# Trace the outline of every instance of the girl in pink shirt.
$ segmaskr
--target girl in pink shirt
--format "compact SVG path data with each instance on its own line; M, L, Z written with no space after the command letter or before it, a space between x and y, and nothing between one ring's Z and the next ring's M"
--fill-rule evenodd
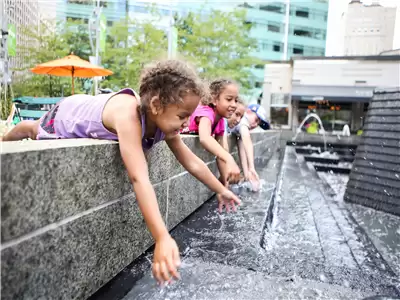
M227 140L224 136L225 128L225 122L224 118L230 118L237 108L238 96L239 89L236 83L230 80L224 79L213 81L210 85L211 98L203 100L191 116L188 128L182 131L182 133L189 133L198 134L202 146L208 151L217 157L217 162L221 177L221 181L226 185L230 182L234 183L239 181L240 175L240 170L233 157L229 152Z

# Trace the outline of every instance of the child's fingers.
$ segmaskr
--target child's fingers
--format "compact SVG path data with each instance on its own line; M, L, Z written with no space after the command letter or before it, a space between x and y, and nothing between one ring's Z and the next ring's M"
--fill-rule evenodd
M160 267L159 262L158 264L157 262L153 264L153 275L157 282L161 282L163 281L160 275Z
M177 268L178 267L182 264L181 263L179 251L178 249L174 249L173 252L173 256L174 262ZM179 272L178 275L179 277Z
M219 202L219 209L218 207L219 213L222 213L223 205L223 203L221 202Z
M163 260L160 264L160 273L163 280L164 281L168 281L170 278L170 274L169 274L167 266L165 262Z
M176 268L176 262L173 257L168 257L166 261L166 263L168 270L169 274L177 279L179 278L179 275Z
M230 213L231 209L230 210L229 202L226 202L225 205L227 213Z
M238 205L241 205L241 201L237 196L233 194L232 197L232 199L230 199L232 202Z
M232 209L235 213L237 210L236 206L234 202L234 201L231 200L230 203L231 207L232 205Z

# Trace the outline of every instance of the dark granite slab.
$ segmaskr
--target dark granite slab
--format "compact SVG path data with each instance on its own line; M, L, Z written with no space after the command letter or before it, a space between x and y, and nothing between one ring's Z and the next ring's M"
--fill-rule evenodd
M367 113L366 122L360 144L357 151L352 171L349 178L348 187L344 196L345 201L352 203L359 204L400 216L400 135L400 91L398 88L385 90L376 91Z

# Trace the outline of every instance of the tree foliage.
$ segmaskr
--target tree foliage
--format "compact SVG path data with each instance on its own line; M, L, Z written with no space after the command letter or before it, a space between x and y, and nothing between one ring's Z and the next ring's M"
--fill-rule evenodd
M108 38L106 51L103 60L104 67L111 69L115 73L111 76L107 77L102 84L107 86L114 90L128 86L137 89L138 87L140 72L147 63L157 59L166 57L167 47L167 39L165 31L158 28L149 21L142 21L131 19L127 19L114 24L110 31Z
M178 29L179 41L178 48L181 55L195 63L199 68L204 78L228 77L239 81L244 88L248 88L251 80L252 74L249 69L250 67L260 63L260 60L252 56L257 47L257 41L250 36L251 25L245 22L246 12L243 10L234 10L229 12L225 12L217 10L211 10L208 15L196 13L190 13L185 16L175 16L176 24Z
M178 30L178 56L193 62L205 79L212 79L218 77L228 77L239 81L244 88L248 88L252 79L251 67L262 62L252 56L257 46L257 41L250 37L251 25L245 22L245 10L235 10L228 12L213 10L207 15L195 12L184 15L175 15L175 23ZM116 22L108 30L105 54L101 53L103 67L113 70L114 74L105 78L101 85L115 90L128 86L137 89L140 73L145 64L155 60L167 57L167 29L159 27L161 16L153 6L149 9L151 17L147 20L127 19ZM91 54L88 25L81 22L69 20L65 23L52 24L48 22L41 22L41 28L26 28L24 33L33 42L25 47L19 46L18 51L23 54L26 68L31 68L38 64L64 57L72 52L82 58L88 60ZM67 77L36 75L27 72L26 79L14 82L14 94L28 96L54 96L69 95L71 88L71 79ZM81 92L86 79L80 79L76 85L77 92Z

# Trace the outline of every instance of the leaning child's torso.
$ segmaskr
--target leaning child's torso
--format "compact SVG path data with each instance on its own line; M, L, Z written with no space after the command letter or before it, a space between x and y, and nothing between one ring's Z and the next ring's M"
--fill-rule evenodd
M54 122L56 133L61 136L67 138L90 138L111 139L118 140L117 135L106 129L103 124L102 119L102 112L107 102L110 98L110 94L103 94L98 96L84 95L76 95L68 97L61 102Z
M140 98L132 89L126 88L116 93L106 94L101 94L96 96L86 95L76 95L68 97L60 102L58 111L54 120L54 126L57 136L64 138L91 138L113 140L118 140L118 136L110 125L115 124L114 118L118 118L118 112L129 106L125 103L117 103L121 100L125 100L131 98L131 101L135 101L139 104ZM143 139L146 129L145 122L145 114L139 114L139 118L141 118L143 146L144 149L148 149L158 142L164 139L164 134L158 129L153 138L149 139ZM124 99L117 99L121 97L113 97L121 94L127 94L134 97L124 97Z

